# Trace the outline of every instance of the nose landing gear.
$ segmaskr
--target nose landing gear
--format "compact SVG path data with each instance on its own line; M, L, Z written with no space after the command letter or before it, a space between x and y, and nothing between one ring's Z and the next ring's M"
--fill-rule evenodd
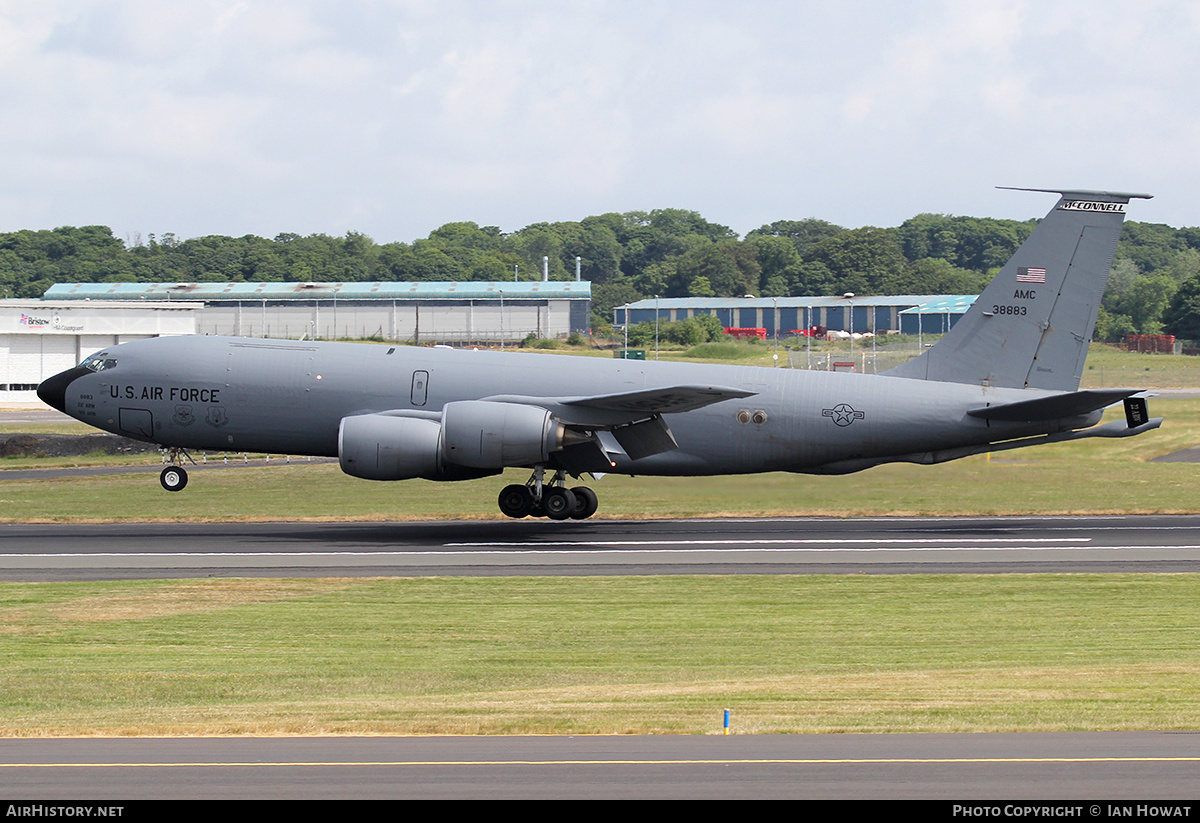
M165 490L173 492L181 491L187 485L188 477L186 470L179 466L181 456L194 463L183 449L175 448L163 449L165 460L170 464L160 472L160 483Z

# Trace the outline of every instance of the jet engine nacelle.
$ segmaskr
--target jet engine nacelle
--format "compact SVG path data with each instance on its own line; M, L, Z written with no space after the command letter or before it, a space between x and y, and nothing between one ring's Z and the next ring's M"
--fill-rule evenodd
M396 480L423 477L432 479L441 472L440 448L441 426L436 420L373 414L344 417L339 425L338 446L339 461L342 471L352 476L375 480Z
M562 448L566 429L553 418L548 410L534 406L490 401L459 401L445 404L442 413L442 454L448 463L479 468L499 468L530 465L547 462L551 453Z
M548 410L532 406L488 401L459 401L445 404L439 421L430 418L367 414L343 418L339 428L338 451L341 469L349 475L372 480L396 480L422 478L438 480L485 476L506 468L544 463L571 438L563 425L554 419Z

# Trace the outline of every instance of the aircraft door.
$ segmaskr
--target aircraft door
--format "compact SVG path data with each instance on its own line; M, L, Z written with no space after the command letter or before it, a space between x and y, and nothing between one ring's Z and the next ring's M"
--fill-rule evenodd
M151 410L120 407L118 411L118 420L121 431L140 438L150 439L154 437L153 418Z
M413 406L425 406L428 396L428 385L429 373L425 370L416 370L413 374L410 399Z

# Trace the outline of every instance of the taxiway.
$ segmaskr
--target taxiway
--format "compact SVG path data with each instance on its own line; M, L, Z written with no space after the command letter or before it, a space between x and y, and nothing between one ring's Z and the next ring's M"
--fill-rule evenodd
M1084 803L1072 817L1103 819L1114 816L1105 798L1154 800L1157 807L1191 807L1174 800L1193 796L1200 757L1200 734L1149 731L1009 734L892 734L692 736L110 739L0 740L0 777L9 798L104 799L543 799L799 799L830 798L937 799L958 802L1005 798L998 806L1029 799Z
M728 573L776 574L839 573L1200 572L1200 515L1170 516L939 518L799 518L552 522L543 520L495 521L300 523L0 524L0 580L66 580L228 576L553 575Z

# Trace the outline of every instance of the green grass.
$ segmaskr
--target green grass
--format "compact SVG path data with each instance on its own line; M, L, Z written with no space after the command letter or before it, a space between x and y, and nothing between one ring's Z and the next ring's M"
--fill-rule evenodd
M959 575L955 576L785 576L153 581L0 585L0 735L560 733L715 733L728 707L737 733L1119 729L1193 729L1200 725L1200 575Z
M1197 509L1195 464L1153 464L1112 459L1077 459L1070 453L1054 458L967 459L938 467L882 466L854 476L822 477L777 473L729 478L633 478L614 476L587 482L601 495L601 518L779 515L820 515L824 516L984 514L1189 513ZM506 482L524 482L528 472L512 471L501 477L450 484L416 480L396 483L374 483L344 476L336 464L297 464L272 468L250 467L192 473L188 489L178 494L163 492L154 473L0 481L0 520L7 522L69 522L160 521L502 519L496 509L496 494Z
M688 349L682 354L685 358L709 361L720 361L758 359L764 354L770 355L770 350L764 351L761 346L731 342L712 342L700 344Z
M1092 343L1082 380L1082 387L1131 387L1184 388L1200 386L1200 357L1179 355L1147 354L1123 351L1116 347Z

